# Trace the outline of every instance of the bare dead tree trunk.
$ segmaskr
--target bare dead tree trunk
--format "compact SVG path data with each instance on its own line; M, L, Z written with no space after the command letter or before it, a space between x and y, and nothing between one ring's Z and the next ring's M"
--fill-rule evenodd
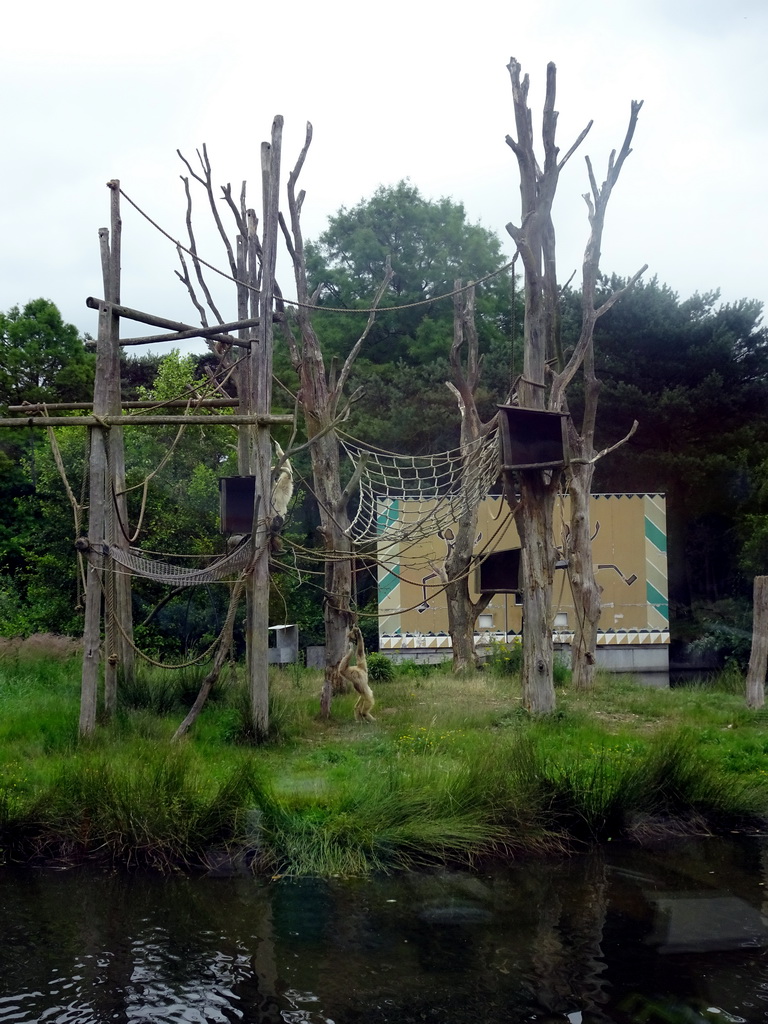
M237 282L238 320L252 320L257 326L241 330L241 337L251 342L246 356L234 361L231 351L222 351L216 341L210 343L223 359L233 367L241 412L247 415L267 416L271 410L273 337L273 308L278 228L279 179L283 119L278 114L273 121L270 143L261 143L261 169L263 204L263 243L258 239L256 211L246 208L246 189L243 183L238 203L233 199L231 185L222 186L222 197L237 226L236 244L231 243L219 212L218 198L214 193L211 166L205 145L198 154L201 170L197 171L179 152L192 177L203 186L211 213L225 248L231 275ZM271 519L271 445L269 427L262 418L256 425L246 424L238 429L238 469L242 475L255 477L252 535L254 553L246 578L246 658L253 732L258 742L267 738L269 725L268 636L269 614L269 543ZM178 251L183 271L176 273L187 288L204 326L208 327L206 307L221 325L225 322L205 281L192 224L192 203L188 178L183 178L187 196L187 226L196 284L190 276L182 252ZM197 289L202 291L203 299L198 298Z
M470 574L474 563L473 548L477 532L477 512L473 510L460 518L457 523L455 539L444 562L442 574L445 585L449 630L452 646L452 668L454 673L459 673L475 668L477 661L474 639L474 629L477 618L488 605L493 597L490 593L484 594L476 601L472 600L470 592Z
M553 678L552 595L556 551L554 541L554 502L557 489L556 475L538 470L521 470L518 475L520 490L520 503L516 521L521 542L523 640L522 644L523 658L522 690L524 707L533 714L545 714L555 710L555 695ZM508 497L511 507L515 507Z
M321 701L321 716L329 717L333 693L342 691L344 685L339 676L339 664L347 650L347 632L352 620L351 598L352 592L353 556L348 530L350 524L347 509L349 494L341 485L338 439L333 426L345 415L338 410L353 364L374 321L375 313L370 314L365 328L347 357L337 377L334 365L327 372L321 349L310 315L310 307L316 304L318 295L309 295L303 237L300 219L305 193L297 190L297 185L312 139L312 126L308 122L304 145L288 180L289 224L281 217L283 233L293 264L298 303L296 317L299 342L294 337L286 317L282 320L293 366L299 377L300 387L299 394L310 448L315 496L318 502L321 522L320 532L325 548L324 624L325 628L325 675ZM389 268L372 304L374 309L379 303L392 277Z
M518 388L521 407L559 412L564 409L566 390L578 369L585 363L587 408L581 436L570 426L569 445L572 462L572 520L569 539L569 559L577 609L576 674L581 686L591 683L600 599L592 567L589 504L594 458L594 427L599 387L595 377L592 344L595 321L619 298L620 291L596 310L594 302L605 208L629 149L641 103L633 102L629 128L618 159L611 153L607 179L599 189L588 158L587 165L592 194L586 196L592 228L584 259L582 330L577 344L564 367L560 340L554 230L551 211L561 169L589 132L591 121L561 160L555 141L557 114L555 110L556 68L548 64L542 133L545 163L541 169L534 154L531 110L527 103L529 77L520 78L520 64L512 58L508 67L511 79L517 138L506 137L518 161L521 183L521 226L506 225L520 252L525 276L524 371ZM534 714L554 709L552 626L552 585L556 551L552 535L554 503L560 480L552 468L521 468L513 479L504 480L508 501L516 500L515 483L520 490L516 518L522 546L523 588L523 701ZM548 366L553 368L551 381L546 376Z
M558 410L564 407L567 386L581 365L584 378L584 412L580 434L570 419L567 430L568 456L567 475L570 497L570 525L566 545L567 569L575 607L574 639L572 664L574 685L580 689L589 689L594 681L598 628L601 611L600 589L595 578L592 551L590 512L591 486L596 462L616 446L596 454L594 446L600 384L595 374L594 331L597 320L615 304L646 270L644 265L623 288L618 290L597 308L595 304L603 230L607 205L624 163L631 151L631 144L642 102L632 101L627 131L619 154L611 153L605 182L598 187L589 156L586 161L591 189L584 197L588 207L590 230L582 265L582 327L576 347L567 364L554 378L550 399L552 408Z
M490 602L492 594L484 594L476 601L471 600L470 577L474 556L473 552L477 534L478 510L474 505L459 518L440 573L444 581L447 605L449 633L451 637L453 671L458 673L476 667L476 655L474 641L474 627L477 617ZM475 394L482 367L475 321L475 293L473 285L461 292L462 281L455 281L454 286L454 337L450 355L453 381L446 384L456 396L461 416L460 446L470 460L476 447L475 442L486 436L495 425L496 417L488 423L482 423L476 408ZM462 351L466 345L466 365L462 365Z
M321 716L328 718L333 694L345 692L348 687L339 674L339 664L347 651L347 634L352 622L352 581L353 563L351 541L347 534L349 520L340 480L339 450L336 435L332 429L318 437L317 427L324 421L328 425L327 414L319 419L309 414L306 406L304 411L308 435L316 438L310 449L315 493L319 506L321 523L320 532L325 547L324 586L323 602L325 635L325 672L321 703ZM316 431L314 435L309 433L310 422Z
M571 457L580 460L569 464L568 479L570 502L570 528L567 534L565 556L568 563L567 571L574 601L575 619L573 626L572 684L580 689L590 689L594 680L598 628L601 611L601 592L595 577L592 549L590 506L591 485L595 469L588 448L569 422L569 444Z
M523 264L525 305L523 374L518 387L520 406L544 411L547 406L548 381L546 377L547 361L555 359L558 348L557 283L552 208L561 169L591 128L591 121L561 161L555 141L557 114L554 109L556 89L556 68L548 63L542 134L545 160L542 170L535 155L531 113L528 103L529 76L521 77L521 65L512 57L509 66L517 137L505 139L517 158L520 176L521 208L520 226L509 223L506 228L515 242ZM522 547L523 601L523 703L534 714L551 712L555 706L553 676L552 597L555 551L552 529L558 475L548 468L525 468L513 474L505 470L505 493L515 514Z
M751 653L746 682L746 703L749 708L756 709L763 707L765 700L765 691L766 673L768 669L768 576L758 576L754 578L753 597L753 631Z

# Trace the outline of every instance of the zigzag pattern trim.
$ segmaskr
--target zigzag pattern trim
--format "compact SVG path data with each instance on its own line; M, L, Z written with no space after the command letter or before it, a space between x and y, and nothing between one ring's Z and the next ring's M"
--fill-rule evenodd
M598 646L632 646L667 645L671 642L669 630L633 630L599 631L597 640ZM379 641L381 649L392 650L396 649L451 648L451 637L446 634L397 633L381 635ZM520 639L520 634L511 632L506 635L502 632L475 633L475 645L480 646L487 645L493 642L514 643ZM553 643L569 645L573 643L574 632L557 631L553 633Z

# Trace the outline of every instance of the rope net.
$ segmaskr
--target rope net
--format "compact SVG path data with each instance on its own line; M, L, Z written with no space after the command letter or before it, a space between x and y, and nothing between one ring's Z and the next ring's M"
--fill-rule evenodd
M342 447L359 475L359 506L346 533L359 545L410 540L430 536L445 529L474 508L486 497L502 470L498 431L493 431L488 435L445 453L421 456L406 456L362 446L346 438L341 439Z
M105 543L101 552L111 560L121 565L132 574L177 588L182 587L206 585L240 572L247 567L253 553L253 545L249 535L230 553L216 560L206 567L198 569L190 570L162 561L147 558L138 553L138 549L125 549Z
M486 436L444 453L414 456L402 455L363 445L348 437L340 437L340 444L359 480L357 509L346 532L358 549L375 548L378 544L419 540L442 532L483 502L501 472L500 438L496 430ZM122 571L175 588L207 585L241 573L250 563L254 550L252 538L247 535L234 550L213 560L204 568L188 569L164 560L149 557L137 547L126 548L105 542L98 546L100 553L114 565L114 571ZM108 517L113 524L116 517L115 508L110 507Z

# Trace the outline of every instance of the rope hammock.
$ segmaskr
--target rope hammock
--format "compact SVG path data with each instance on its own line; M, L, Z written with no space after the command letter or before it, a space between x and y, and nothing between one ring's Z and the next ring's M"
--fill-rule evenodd
M135 575L177 588L209 584L240 572L247 567L254 551L250 534L229 554L200 569L189 570L161 561L144 557L138 553L138 549L125 549L105 543L101 547L101 552L104 556L121 565Z
M419 456L402 455L366 446L348 437L339 438L342 449L353 465L359 492L357 509L346 532L359 549L372 548L381 543L412 541L431 536L448 528L481 503L497 479L501 470L500 435L495 429L486 436L444 453ZM254 550L251 536L247 536L233 551L202 568L187 569L159 559L148 558L139 548L124 548L104 542L98 546L101 554L133 575L175 588L206 585L240 573L250 564ZM114 508L109 509L109 518L114 517Z
M406 456L362 446L341 437L341 444L359 476L359 505L346 534L357 544L405 541L430 536L445 529L474 508L486 497L501 472L499 433L494 430L488 435L445 453L421 456Z

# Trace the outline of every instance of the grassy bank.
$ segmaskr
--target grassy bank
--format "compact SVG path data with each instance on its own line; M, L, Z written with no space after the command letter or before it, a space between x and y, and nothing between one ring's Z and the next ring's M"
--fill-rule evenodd
M317 720L321 675L306 670L275 670L272 680L273 739L260 749L248 743L248 695L237 676L220 685L188 739L173 747L169 740L197 690L198 676L153 673L122 689L119 715L86 744L77 742L80 661L8 658L0 659L0 852L5 860L75 860L98 856L121 864L323 875L364 872L441 862L472 864L484 859L577 849L590 842L653 836L670 829L759 828L768 810L767 718L745 709L740 680L732 676L710 686L657 691L622 677L601 676L593 694L576 694L566 680L558 692L558 712L545 720L531 721L520 708L519 678L499 667L459 679L442 670L400 671L391 681L375 684L377 721L368 727L353 721L353 696L336 699L329 723Z

